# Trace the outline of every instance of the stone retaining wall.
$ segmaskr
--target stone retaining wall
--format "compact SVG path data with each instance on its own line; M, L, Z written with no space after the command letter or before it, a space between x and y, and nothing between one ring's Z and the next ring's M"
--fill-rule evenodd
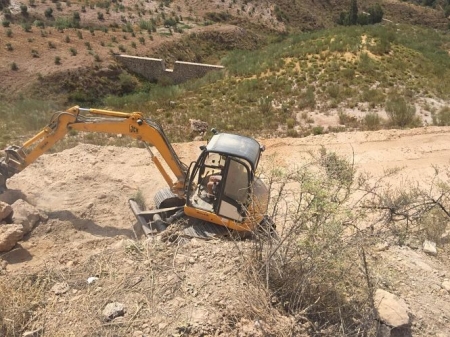
M195 78L200 78L210 71L223 69L223 66L195 63L176 61L173 69L166 69L165 66L164 60L160 59L152 58L123 55L116 55L116 59L127 68L131 71L138 74L151 81L158 81L162 80L169 81L174 84L182 83Z

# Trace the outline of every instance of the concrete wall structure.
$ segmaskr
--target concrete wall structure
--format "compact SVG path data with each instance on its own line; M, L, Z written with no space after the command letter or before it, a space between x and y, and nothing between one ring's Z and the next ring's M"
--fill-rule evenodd
M173 84L177 84L185 82L191 79L203 77L208 71L220 70L224 68L223 66L195 63L176 61L173 69L166 69L165 66L164 60L160 59L152 58L123 55L116 55L116 59L127 68L131 71L138 74L151 81L167 80L172 82Z

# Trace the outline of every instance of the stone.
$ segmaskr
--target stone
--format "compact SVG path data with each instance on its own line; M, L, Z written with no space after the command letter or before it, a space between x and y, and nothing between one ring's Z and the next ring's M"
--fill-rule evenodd
M393 328L397 328L411 325L410 324L409 310L408 307L404 301L393 294L381 289L377 289L374 296L374 303L378 318L381 322L388 326Z
M12 207L8 204L4 202L0 201L0 221L5 220L6 222L10 222L8 221L12 220L13 211Z
M65 282L58 282L60 283L56 283L51 289L51 291L55 293L57 295L61 295L69 291L70 290L70 286Z
M447 291L448 292L450 292L450 281L446 280L444 280L441 285L441 287Z
M40 220L41 218L41 212L36 208L32 205L21 199L20 199L12 204L12 208L14 212L14 217L13 219L15 223L22 224L24 229L25 234L29 233Z
M118 302L111 302L106 305L102 313L106 321L109 321L115 318L120 316L124 316L125 312L125 308L123 304Z
M12 249L17 243L17 242L23 238L24 234L23 226L20 224L8 224L0 226L0 252L6 252Z
M423 244L423 251L428 254L433 256L437 255L437 252L436 243L428 240L425 240Z
M389 246L390 245L386 242L381 242L383 243L377 243L375 247L375 251L379 252L388 250Z
M190 125L191 130L195 132L206 132L208 129L208 123L200 120L193 119L189 119Z
M26 199L26 197L24 193L19 190L11 190L9 189L0 194L0 201L4 202L10 205L11 205L16 201L20 199Z

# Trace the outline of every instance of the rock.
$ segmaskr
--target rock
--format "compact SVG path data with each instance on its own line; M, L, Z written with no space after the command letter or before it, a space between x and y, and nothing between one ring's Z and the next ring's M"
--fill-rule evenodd
M20 224L8 224L0 226L0 252L6 252L10 250L15 246L17 242L23 238L24 234L23 226Z
M425 240L423 244L423 251L428 254L433 256L437 255L436 243L428 240Z
M447 291L448 292L450 292L450 281L446 280L442 282L441 287Z
M69 291L70 290L70 286L65 282L58 282L60 283L56 283L51 289L51 291L55 293L56 295L60 295L65 293Z
M21 199L20 199L12 204L12 208L14 212L14 222L22 224L24 229L25 234L29 233L40 220L41 218L41 212L32 205Z
M0 194L0 201L4 202L10 205L11 205L16 201L20 199L26 199L26 197L24 193L18 190L9 190L9 189Z
M195 132L206 132L208 129L208 123L200 120L193 119L189 119L190 125L191 130Z
M375 251L378 251L379 252L388 250L389 246L390 245L386 242L381 242L383 243L377 243L375 247Z
M393 294L381 289L377 289L374 296L374 303L375 307L379 320L388 326L393 328L397 328L411 325L410 324L410 318L408 313L409 309L404 301Z
M12 219L13 211L12 207L8 204L4 202L0 201L0 221L5 220L6 222L10 222Z
M440 242L446 244L444 243L449 243L450 241L450 230L445 231L441 236L440 241Z
M125 308L123 304L118 302L112 302L107 304L102 313L106 321L109 321L117 317L122 316L125 314Z

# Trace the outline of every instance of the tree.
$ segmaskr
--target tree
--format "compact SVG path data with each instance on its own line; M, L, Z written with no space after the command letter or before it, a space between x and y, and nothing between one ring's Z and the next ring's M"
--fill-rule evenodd
M384 13L380 5L381 4L375 4L375 5L368 8L368 12L370 16L369 19L371 24L373 24L381 22L383 17Z
M349 24L352 25L356 25L358 21L358 9L357 0L352 0L351 2L349 14Z
M44 15L45 13L45 17L50 18L52 17L53 9L50 7L49 7L45 10Z
M22 4L21 3L20 8L22 15L27 16L28 14L28 7L26 5Z

